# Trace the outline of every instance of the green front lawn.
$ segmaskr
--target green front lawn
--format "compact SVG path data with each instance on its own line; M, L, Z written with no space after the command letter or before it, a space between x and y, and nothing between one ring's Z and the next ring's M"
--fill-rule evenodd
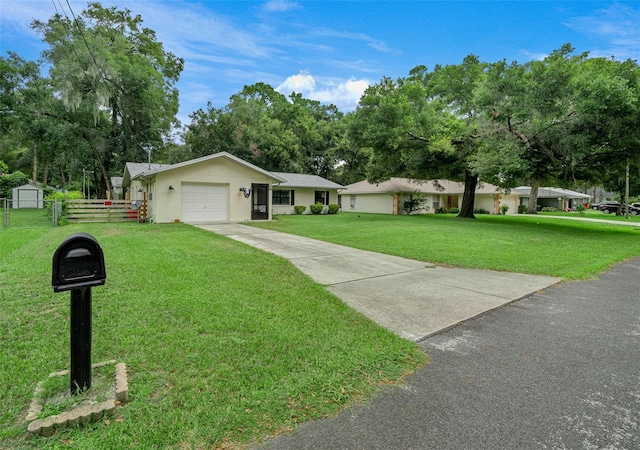
M370 397L380 386L396 381L425 363L425 357L414 343L403 340L357 313L283 259L217 235L185 225L96 224L33 230L0 229L0 400L0 448L59 448L64 447L100 449L127 448L201 448L234 447L291 429L302 422L336 413L347 404ZM69 292L54 294L51 285L52 254L63 239L77 230L93 234L104 250L107 274L106 286L93 288L93 362L114 359L126 363L129 373L129 403L118 409L116 414L93 425L60 431L51 438L28 437L23 423L36 383L52 372L69 368Z
M477 220L461 220L452 215L430 215L398 216L371 214L341 213L337 215L322 215L280 216L273 222L252 223L252 225L306 236L353 247L446 265L558 276L568 280L593 277L616 263L628 258L640 255L640 229L636 228L583 221L555 219L549 216L505 215L477 215Z

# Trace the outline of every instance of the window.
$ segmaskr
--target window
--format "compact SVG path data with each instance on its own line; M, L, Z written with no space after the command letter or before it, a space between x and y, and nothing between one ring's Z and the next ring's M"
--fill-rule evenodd
M440 207L439 201L439 197L434 196L432 206L434 211Z
M293 205L295 201L294 198L294 190L272 190L272 205Z
M356 195L350 195L350 207L351 209L355 209L356 203Z
M315 198L314 203L320 203L324 205L328 205L329 203L329 191L315 191Z

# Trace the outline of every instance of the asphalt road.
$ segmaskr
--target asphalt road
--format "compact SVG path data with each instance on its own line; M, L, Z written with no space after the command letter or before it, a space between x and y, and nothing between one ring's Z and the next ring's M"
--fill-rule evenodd
M512 304L468 321L449 331L429 338L420 344L432 359L430 364L407 379L403 385L387 389L367 404L354 406L336 417L307 423L294 434L280 436L255 447L263 449L608 449L640 449L640 258L617 266L595 280L560 283Z

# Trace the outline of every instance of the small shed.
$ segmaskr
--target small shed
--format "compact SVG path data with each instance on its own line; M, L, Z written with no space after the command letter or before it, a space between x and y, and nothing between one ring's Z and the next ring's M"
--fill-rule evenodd
M44 190L40 187L29 184L26 184L12 189L12 204L13 208L44 208Z

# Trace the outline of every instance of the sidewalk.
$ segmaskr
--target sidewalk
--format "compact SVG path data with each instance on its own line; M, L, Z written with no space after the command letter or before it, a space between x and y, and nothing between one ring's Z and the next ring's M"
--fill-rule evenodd
M299 269L355 309L386 328L405 338L418 341L451 328L462 322L515 301L561 281L554 277L471 269L449 268L413 260L361 250L294 235L232 223L218 223L193 225L205 230L217 233L288 259Z

